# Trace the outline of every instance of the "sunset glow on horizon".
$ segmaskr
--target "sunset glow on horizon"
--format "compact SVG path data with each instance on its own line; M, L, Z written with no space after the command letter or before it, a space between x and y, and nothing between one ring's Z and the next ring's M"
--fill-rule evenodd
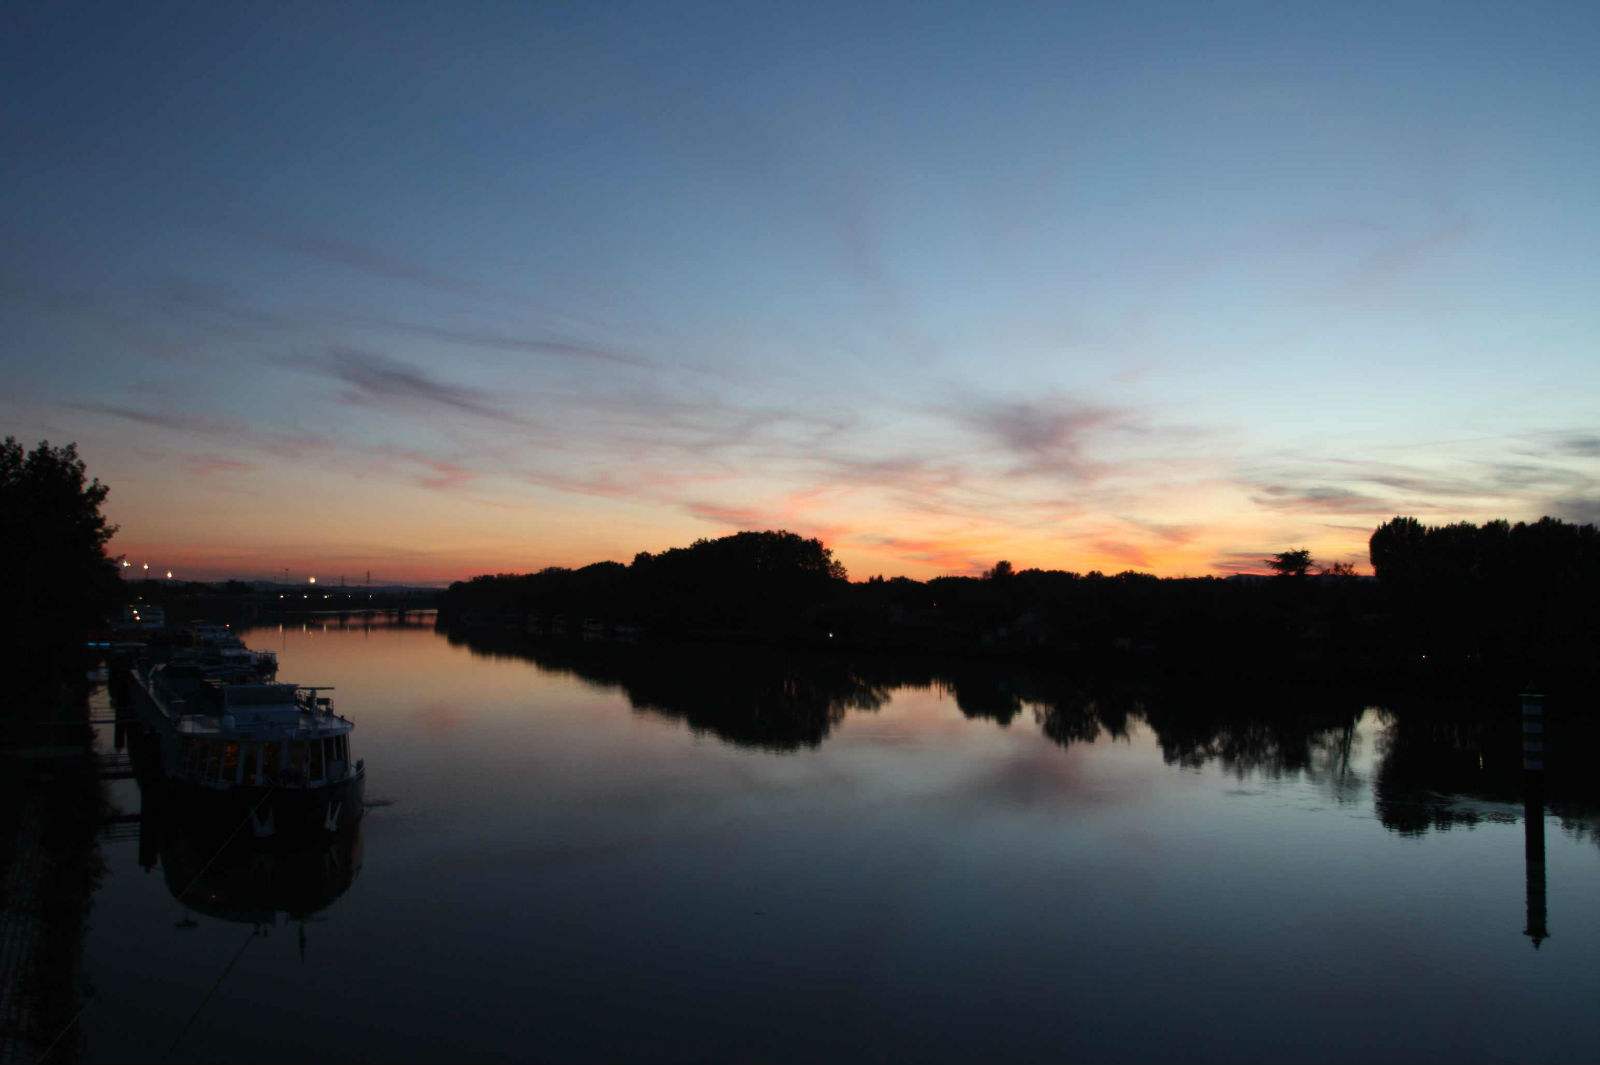
M1263 571L1263 557L1293 547L1367 570L1366 539L1380 521L1600 520L1600 65L1600 8L1411 6L986 8L935 17L923 6L485 8L466 20L443 8L197 7L175 12L54 6L21 12L0 48L5 92L0 309L4 319L3 435L77 443L120 531L109 549L152 576L428 583L616 559L750 528L819 536L855 577L978 573L991 565L1198 575Z

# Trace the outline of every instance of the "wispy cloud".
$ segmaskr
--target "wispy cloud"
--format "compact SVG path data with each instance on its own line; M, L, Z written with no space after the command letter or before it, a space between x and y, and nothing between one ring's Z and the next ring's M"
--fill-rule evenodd
M1584 524L1600 524L1600 494L1585 497L1557 499L1551 501L1548 508L1549 515Z
M359 444L309 432L283 432L261 429L243 422L196 418L109 404L67 404L68 408L122 419L139 425L196 435L223 447L299 462L316 462L320 467L362 474L386 473L427 489L452 491L466 486L481 476L462 461L392 444ZM222 455L196 455L184 459L187 472L202 478L224 473L242 479L259 472L259 463Z
M63 404L67 409L118 418L153 428L182 432L212 435L226 433L234 427L228 423L185 413L166 411L153 411L114 404L89 402Z
M1274 553L1268 550L1254 551L1232 550L1222 552L1212 558L1209 564L1212 571L1223 574L1261 574L1269 571L1265 560Z
M236 476L251 472L256 467L251 463L234 459L209 455L194 455L184 460L186 469L194 476L202 478L219 475Z
M1186 544L1191 542L1202 532L1202 527L1196 524L1183 524L1163 523L1124 517L1120 520L1145 532L1168 544Z
M685 504L685 509L696 518L710 522L743 530L761 528L766 525L765 513L757 509L702 502L690 502Z
M1558 453L1587 458L1600 458L1600 435L1581 433L1564 433L1556 436L1551 442L1552 449Z
M958 419L1008 452L1016 460L1015 473L1050 472L1076 478L1092 478L1105 467L1087 454L1091 440L1108 429L1126 427L1131 423L1126 412L1065 398L1042 400L995 400L973 403L954 412Z
M378 354L345 347L335 347L322 358L295 358L290 364L325 375L346 385L342 397L346 403L370 407L443 411L516 425L528 425L528 419L504 407L493 394L487 391L443 381L412 365Z
M1418 269L1435 256L1464 242L1473 233L1473 226L1465 219L1455 218L1443 222L1425 230L1388 239L1358 261L1338 285L1338 292L1349 295L1361 295L1389 292L1402 276Z
M1392 508L1393 502L1376 496L1347 488L1324 485L1310 485L1303 488L1280 484L1263 485L1251 498L1256 505L1272 510L1342 514L1363 513L1380 514Z
M648 359L624 351L554 336L519 336L486 331L452 328L422 323L376 319L373 323L385 329L476 348L555 356L637 367L649 367L653 365Z
M387 280L406 282L452 294L479 295L485 291L481 285L429 268L400 254L347 240L308 234L281 234L259 230L255 235L264 244L299 255Z
M953 538L888 536L875 534L865 534L856 538L859 543L873 548L884 549L891 555L919 567L933 566L943 573L954 574L978 574L992 565L995 560L984 558L970 545Z

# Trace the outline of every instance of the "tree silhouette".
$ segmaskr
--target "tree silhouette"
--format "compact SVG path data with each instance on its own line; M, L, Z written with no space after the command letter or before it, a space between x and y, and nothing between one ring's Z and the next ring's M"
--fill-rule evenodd
M1306 548L1281 552L1264 561L1279 577L1305 577L1313 563L1310 553Z
M99 511L109 490L97 480L90 481L74 444L56 448L44 441L29 453L11 436L0 445L0 552L8 571L3 639L19 661L39 670L56 669L70 653L80 649L87 634L117 600L120 591L115 566L103 550L115 531Z

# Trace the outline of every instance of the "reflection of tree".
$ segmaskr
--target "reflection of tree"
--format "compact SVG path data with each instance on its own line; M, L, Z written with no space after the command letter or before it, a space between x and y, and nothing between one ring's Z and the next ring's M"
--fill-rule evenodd
M878 655L859 659L767 647L627 644L576 640L535 641L513 632L489 629L447 636L477 653L530 660L544 670L568 672L588 682L621 687L636 710L681 719L730 743L781 751L818 746L850 710L877 710L900 687L941 687L952 695L962 714L1008 726L1027 709L1045 737L1061 746L1128 737L1131 722L1149 726L1167 764L1195 768L1215 763L1234 776L1296 777L1318 786L1339 802L1357 801L1370 785L1382 824L1395 831L1414 833L1513 814L1501 805L1520 801L1520 725L1508 706L1493 707L1405 705L1382 711L1378 769L1371 780L1355 769L1363 736L1358 726L1368 702L1356 690L1255 679L1246 684L1186 678L1130 685L976 661L937 664ZM1551 758L1551 808L1572 832L1597 838L1595 788L1580 759ZM1584 751L1600 742L1600 725L1569 722L1559 740L1561 750Z
M891 689L905 683L928 684L927 673L898 671L886 663L871 675L839 656L765 647L700 645L642 645L580 640L530 640L513 633L472 630L469 635L449 634L452 643L464 643L476 653L524 659L547 671L568 673L590 683L620 687L635 710L683 720L692 730L710 733L733 744L783 751L818 746L850 710L875 711L888 701Z
M1339 802L1357 797L1363 783L1351 764L1359 739L1356 727L1362 712L1362 702L1349 693L1300 687L1264 685L1258 682L1242 692L1237 684L1220 690L1193 683L1184 690L1157 693L1142 715L1155 732L1166 762L1192 768L1215 762L1234 775L1263 774L1272 777L1298 775L1327 787Z
M1522 763L1520 720L1510 699L1483 701L1432 702L1420 700L1391 709L1380 745L1381 757L1374 783L1374 799L1382 824L1394 831L1410 835L1477 824L1486 820L1513 821L1520 818L1526 783ZM1550 749L1543 778L1543 796L1566 830L1582 838L1600 810L1600 796L1584 755L1600 737L1600 723L1572 717L1562 699L1551 702L1546 737Z
M999 667L985 667L966 665L955 668L946 679L958 708L967 718L989 718L1006 728L1022 710L1022 700L1013 682L1015 671Z
M1520 735L1489 718L1443 717L1424 709L1391 715L1379 744L1382 755L1374 780L1374 802L1381 821L1388 829L1408 836L1479 823L1492 808L1489 804L1509 804L1518 800L1520 763Z
M1075 743L1089 743L1101 735L1101 724L1097 705L1092 701L1065 701L1057 703L1035 705L1035 716L1044 735L1059 745L1065 747Z
M889 699L889 691L862 677L843 662L817 658L796 659L783 654L742 654L677 664L671 669L649 669L630 673L620 680L634 708L684 720L694 731L708 731L734 744L780 750L817 746L850 710L877 710Z

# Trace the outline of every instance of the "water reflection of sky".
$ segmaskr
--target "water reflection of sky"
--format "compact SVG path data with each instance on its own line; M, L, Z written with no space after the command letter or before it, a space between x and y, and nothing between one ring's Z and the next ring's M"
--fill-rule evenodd
M1044 727L1060 706L1018 697L1008 724L964 712L955 694L994 681L1016 692L1044 681L966 676L955 683L879 686L880 705L838 713L819 742L771 748L671 700L721 683L768 684L758 653L720 675L685 651L677 664L699 676L681 683L611 665L484 655L418 628L252 634L251 642L282 647L284 679L333 685L370 771L369 798L394 800L366 817L363 874L309 932L308 962L297 962L288 935L253 946L183 1044L194 1057L541 1057L558 1060L880 1057L1138 1060L1589 1058L1600 1048L1592 1004L1600 918L1591 904L1600 847L1551 823L1547 853L1550 939L1536 952L1523 934L1527 888L1523 829L1493 796L1445 796L1384 777L1402 735L1378 712L1351 713L1348 729L1316 730L1305 748L1253 720L1202 743L1159 710L1107 713L1120 732L1088 738L1081 704L1071 704L1078 739L1059 745ZM170 894L113 850L110 877L97 899L88 965L101 992L89 1025L91 1058L159 1056L157 1029L190 1011L234 948L236 929L174 932ZM1386 803L1455 803L1490 815L1396 820L1373 795L1385 779ZM814 671L773 688L835 694L850 687Z

